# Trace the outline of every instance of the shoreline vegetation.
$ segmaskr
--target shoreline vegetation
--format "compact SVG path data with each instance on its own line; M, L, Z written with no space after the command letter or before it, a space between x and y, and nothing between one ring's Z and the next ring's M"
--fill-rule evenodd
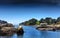
M39 20L38 20L34 18L31 19L27 21L21 23L18 25L40 25L42 23L47 23L47 25L52 25L53 23L53 25L57 24L55 25L60 24L60 17L59 17L56 19L54 19L50 17L45 17L47 18L42 18Z
M19 34L22 35L24 33L23 29L24 28L20 26L24 25L29 26L36 26L37 31L38 30L47 31L53 31L60 30L60 17L56 18L58 19L53 19L50 17L48 17L44 19L43 18L39 20L38 20L34 18L31 19L27 21L20 23L19 22L19 27L15 28L13 24L7 22L2 20L0 20L0 37L2 35L3 36L8 35L9 36L14 34L15 32L18 36Z
M36 29L41 30L49 30L53 31L60 30L60 17L59 17L56 19L50 18L52 17L45 17L47 18L42 18L39 20L38 20L34 18L31 19L27 21L21 23L18 25L24 25L29 26L33 25L31 26L35 25L36 27Z

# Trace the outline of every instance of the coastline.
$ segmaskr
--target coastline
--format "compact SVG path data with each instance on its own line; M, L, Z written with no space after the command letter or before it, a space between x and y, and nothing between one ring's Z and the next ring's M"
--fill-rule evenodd
M56 24L58 25L47 25L46 27L42 27L38 26L37 27L36 29L41 30L49 31L53 31L60 30L60 24Z
M0 30L4 31L1 33L0 31L1 35L3 34L5 37L5 34L9 36L14 34L15 33L21 35L24 33L23 27L19 27L21 26L20 24L16 29L15 26L13 24L14 27L4 27ZM58 25L48 25L44 27L42 27L39 25L23 25L23 26L32 26L36 27L37 30L44 31L54 31L60 30L60 24ZM8 29L9 28L11 29ZM59 31L59 32L60 32L60 31Z

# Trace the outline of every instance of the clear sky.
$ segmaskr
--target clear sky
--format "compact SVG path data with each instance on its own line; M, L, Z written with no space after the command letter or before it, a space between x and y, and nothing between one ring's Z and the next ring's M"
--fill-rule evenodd
M0 20L4 20L10 23L17 24L23 22L32 18L35 18L39 20L39 19L49 17L56 18L60 16L60 6L52 6L40 5L35 6L37 5L0 5Z

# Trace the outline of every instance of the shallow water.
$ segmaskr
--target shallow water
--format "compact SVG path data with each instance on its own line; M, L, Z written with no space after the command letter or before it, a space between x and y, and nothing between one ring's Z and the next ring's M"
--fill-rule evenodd
M22 35L19 35L19 36L16 34L15 34L11 36L0 36L0 38L60 38L60 32L47 31L40 31L35 29L35 27L31 26L23 26L24 32L26 32Z

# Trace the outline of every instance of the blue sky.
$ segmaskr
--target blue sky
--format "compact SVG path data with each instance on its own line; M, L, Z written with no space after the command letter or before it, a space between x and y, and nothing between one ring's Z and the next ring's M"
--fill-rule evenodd
M23 22L32 18L35 18L39 20L39 19L49 17L56 18L60 16L60 7L58 6L43 6L45 5L39 6L32 6L28 5L30 6L26 5L25 6L23 5L10 5L12 6L4 5L0 5L0 20L4 20L10 23L17 24Z

